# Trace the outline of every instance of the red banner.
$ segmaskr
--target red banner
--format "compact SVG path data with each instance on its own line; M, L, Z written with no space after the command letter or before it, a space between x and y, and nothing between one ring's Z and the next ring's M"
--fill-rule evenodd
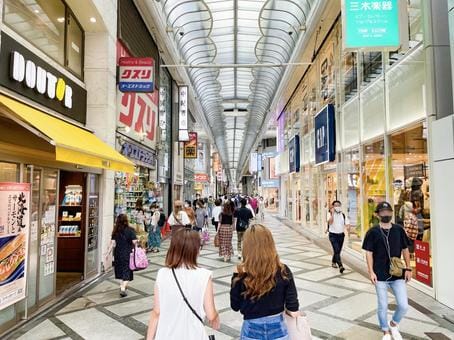
M415 240L415 250L416 272L416 280L421 282L429 286L432 286L431 274L432 274L430 259L430 246L428 242L424 242Z
M209 181L209 177L208 174L200 173L198 173L194 175L194 178L195 182L207 182Z

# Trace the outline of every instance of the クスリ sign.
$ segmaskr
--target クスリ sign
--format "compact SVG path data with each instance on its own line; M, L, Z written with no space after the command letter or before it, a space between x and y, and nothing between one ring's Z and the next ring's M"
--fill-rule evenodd
M43 60L9 36L3 31L1 35L0 64L0 85L9 89L63 115L79 122L85 125L86 119L86 93L85 89L77 84L61 72Z

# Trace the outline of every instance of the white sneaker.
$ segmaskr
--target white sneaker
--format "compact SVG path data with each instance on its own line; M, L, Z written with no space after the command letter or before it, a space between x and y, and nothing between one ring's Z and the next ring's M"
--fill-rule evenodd
M385 334L382 338L382 340L392 340L392 338L390 334Z
M391 325L391 321L389 324L389 326L392 336L392 338L395 340L401 340L403 339L399 331L399 327L398 325L394 326Z

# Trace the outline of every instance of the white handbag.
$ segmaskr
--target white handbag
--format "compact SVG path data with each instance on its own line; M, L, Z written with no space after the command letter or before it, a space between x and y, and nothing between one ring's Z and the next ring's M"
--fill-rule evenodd
M311 330L305 313L301 312L298 317L293 317L285 312L284 313L284 319L287 326L289 338L291 340L311 340L312 338Z

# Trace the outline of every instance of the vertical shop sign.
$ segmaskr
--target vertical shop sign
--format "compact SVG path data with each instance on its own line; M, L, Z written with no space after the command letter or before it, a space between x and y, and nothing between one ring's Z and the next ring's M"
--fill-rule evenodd
M214 154L213 152L213 171L217 173L221 168L220 164L219 153L215 152Z
M257 153L251 153L250 158L249 171L251 174L255 172L257 172L257 161L258 157Z
M328 104L316 115L314 119L315 131L315 164L318 165L326 163L335 160L335 145L336 141L335 130L335 122L334 107L332 104Z
M283 152L285 148L285 112L282 112L278 119L277 132L277 151L279 152Z
M274 156L273 158L269 158L269 179L276 179L280 178L276 175L276 159Z
M396 50L402 47L408 46L408 18L406 6L406 1L398 0L379 1L375 0L342 0L342 20L344 49L353 51L358 49L371 51Z
M119 60L119 90L122 92L154 92L154 60L148 57L144 58L122 57Z
M184 158L189 159L196 159L197 157L197 133L195 132L189 132L189 141L185 142L184 143Z
M30 184L24 183L0 183L0 310L1 310L25 298L26 296L26 283L27 261L29 230L29 219Z
M179 118L179 141L183 141L186 142L190 140L190 137L188 133L188 86L179 86L178 90ZM195 157L189 157L192 158L197 158Z
M159 90L159 125L161 132L161 141L165 141L166 139L166 134L167 120L166 122L167 115L166 104L167 92L167 88L163 86L161 86Z
M195 162L195 165L194 170L200 172L205 172L207 171L206 166L206 144L204 143L198 143L197 150L197 158Z
M431 274L430 253L430 246L428 242L423 242L415 239L415 249L416 271L416 280L417 280L429 286L432 286Z
M290 141L289 146L289 172L291 173L300 171L300 139L299 135L295 135Z

